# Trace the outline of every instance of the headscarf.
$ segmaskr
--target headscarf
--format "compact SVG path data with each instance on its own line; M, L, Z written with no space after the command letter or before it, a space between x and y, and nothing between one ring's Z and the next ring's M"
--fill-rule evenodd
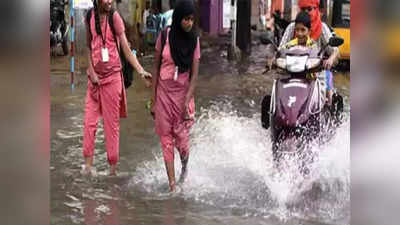
M169 33L169 39L170 45L171 55L176 66L178 66L179 74L190 70L192 65L194 52L196 47L197 41L197 35L194 30L194 26L190 32L185 32L181 26L181 22L184 17L194 14L195 10L194 4L192 0L182 0L177 3L173 13L173 18L170 32Z
M319 8L319 0L299 0L298 3L299 8L310 7L315 7L314 10L310 11L309 13L311 21L311 33L310 35L312 39L316 41L319 39L322 32L322 23Z

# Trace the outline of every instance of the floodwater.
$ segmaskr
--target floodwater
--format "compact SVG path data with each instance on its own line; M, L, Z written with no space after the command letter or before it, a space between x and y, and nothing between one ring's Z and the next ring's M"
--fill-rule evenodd
M332 139L323 146L313 148L320 153L318 159L313 163L310 177L305 179L294 172L276 172L272 165L271 142L268 130L262 129L260 121L260 103L263 96L271 91L273 72L263 74L266 54L264 47L255 45L249 58L237 63L228 63L225 51L217 47L203 49L196 95L196 123L192 129L188 180L174 193L169 195L167 177L158 139L154 132L153 120L144 106L151 93L138 78L128 90L128 118L121 120L119 177L107 177L108 168L105 151L103 130L100 122L96 138L95 165L97 175L90 178L82 176L80 172L83 163L82 150L84 100L86 88L86 76L83 68L77 75L77 84L73 92L69 84L68 61L67 57L53 57L51 63L51 205L51 225L80 224L93 225L158 224L172 225L267 224L311 225L322 224L350 224L350 151L349 92L350 80L348 72L335 74L335 87L344 97L347 117ZM147 69L151 69L152 57L148 55L141 60ZM175 170L178 178L180 173L179 158L176 154Z

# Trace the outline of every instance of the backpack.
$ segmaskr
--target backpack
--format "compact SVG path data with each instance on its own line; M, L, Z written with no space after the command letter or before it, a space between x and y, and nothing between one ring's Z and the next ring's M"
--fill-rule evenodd
M115 11L116 10L112 9L109 14L108 18L108 22L110 26L116 44L118 49L120 61L121 63L125 89L129 88L132 84L133 80L133 73L134 69L133 68L126 58L123 52L121 47L118 44L117 39L115 34L115 30L114 26L113 17ZM89 29L90 40L92 40L92 35L90 26L90 22L92 14L93 8L91 8L87 13L86 18L86 22Z

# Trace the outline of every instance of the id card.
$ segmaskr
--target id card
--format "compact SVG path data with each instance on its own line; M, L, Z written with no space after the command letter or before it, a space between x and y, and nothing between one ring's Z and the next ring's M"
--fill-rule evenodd
M102 57L102 61L104 62L108 62L109 60L109 56L108 49L106 48L102 48L101 51Z

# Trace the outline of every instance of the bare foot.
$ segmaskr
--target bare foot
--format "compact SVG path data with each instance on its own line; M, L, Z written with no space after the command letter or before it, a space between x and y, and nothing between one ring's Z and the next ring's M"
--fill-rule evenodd
M182 184L184 183L186 179L188 174L187 170L182 168L182 171L179 179L178 184Z
M172 193L170 192L175 192L176 190L176 186L175 182L173 182L169 184L170 189L169 192Z
M91 175L91 167L86 165L82 165L82 167L81 174L85 176Z
M90 157L85 157L85 164L83 165L82 166L81 174L86 175L84 176L89 175L93 175L92 173L93 157L94 156L88 156Z

